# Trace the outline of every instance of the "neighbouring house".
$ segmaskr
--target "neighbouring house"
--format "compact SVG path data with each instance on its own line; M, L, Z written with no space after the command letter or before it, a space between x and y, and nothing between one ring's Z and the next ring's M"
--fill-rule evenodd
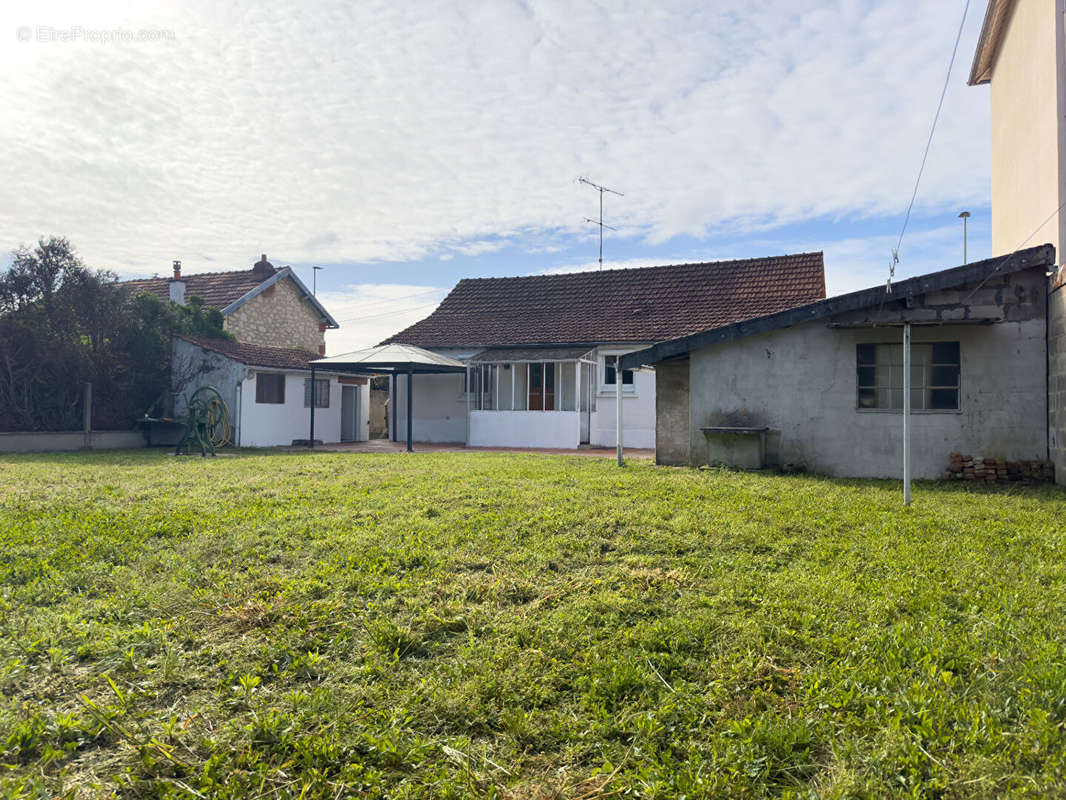
M247 270L182 275L180 262L174 262L172 277L125 281L125 285L136 291L148 291L163 300L169 299L184 306L192 296L200 297L206 307L218 309L223 316L225 329L239 342L260 346L313 351L320 354L325 354L325 330L339 328L337 322L289 267L274 268L263 253L260 261Z
M258 447L289 445L308 436L311 403L315 404L315 438L326 443L361 441L368 439L369 419L369 380L365 377L335 374L323 369L316 370L314 386L311 381L310 362L320 357L318 353L308 350L270 347L219 339L184 337L173 342L172 383L177 415L183 413L185 399L192 390L201 386L214 386L229 407L233 441L237 446Z
M790 465L836 476L899 477L902 461L903 354L902 325L911 323L912 465L915 478L936 478L948 468L951 452L1018 461L1042 461L1048 458L1048 272L1055 267L1055 248L1045 245L963 266L831 298L669 340L621 357L622 369L654 365L657 379L656 455L658 463L696 465L713 462L739 466Z
M416 441L465 443L472 446L510 446L551 448L613 445L615 441L615 399L618 380L623 390L623 429L626 447L654 448L656 432L656 376L653 370L617 370L617 358L655 342L797 306L825 296L823 257L821 252L742 260L506 278L463 279L430 316L387 339L385 343L415 345L466 363L466 375L416 375L411 423ZM406 381L393 379L390 394L391 439L402 439L406 426Z
M991 111L991 180L992 240L995 254L1001 255L1032 243L1052 242L1061 260L1066 241L1066 0L989 0L969 79L970 85L990 84ZM1066 484L1066 289L1066 269L1057 269L1050 291L1048 362L1050 431L1050 450L1059 482Z

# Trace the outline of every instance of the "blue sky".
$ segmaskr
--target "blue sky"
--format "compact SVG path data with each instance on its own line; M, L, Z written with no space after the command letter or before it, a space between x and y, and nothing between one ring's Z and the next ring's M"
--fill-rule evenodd
M605 198L607 266L634 266L824 250L831 294L884 282L963 10L963 0L900 3L893 0L726 2L392 2L315 0L305 4L176 2L7 4L0 13L0 94L9 124L0 128L0 249L6 251L50 233L70 237L88 263L127 275L167 274L171 259L181 259L187 272L246 268L265 251L275 264L292 264L308 284L317 263L319 295L344 326L327 339L332 353L371 344L427 314L460 278L596 268L597 230L581 220L597 216L597 193L575 181L580 174L626 193ZM988 88L964 85L984 7L974 2L897 273L901 278L962 262L961 209L971 210L970 259L990 254Z

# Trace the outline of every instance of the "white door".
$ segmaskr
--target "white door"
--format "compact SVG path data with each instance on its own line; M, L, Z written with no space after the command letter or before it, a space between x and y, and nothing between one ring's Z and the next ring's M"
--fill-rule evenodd
M341 442L353 442L358 440L359 400L359 392L357 386L342 386L341 420Z

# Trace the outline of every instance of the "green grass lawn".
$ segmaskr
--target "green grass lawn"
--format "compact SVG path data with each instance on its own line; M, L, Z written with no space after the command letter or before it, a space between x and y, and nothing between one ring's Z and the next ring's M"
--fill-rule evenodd
M621 471L609 459L507 454L241 454L210 460L143 453L0 457L0 795L19 797L418 797L580 798L631 797L1066 797L1066 494L1055 488L993 489L918 484L912 509L902 509L898 483L673 469L633 462Z

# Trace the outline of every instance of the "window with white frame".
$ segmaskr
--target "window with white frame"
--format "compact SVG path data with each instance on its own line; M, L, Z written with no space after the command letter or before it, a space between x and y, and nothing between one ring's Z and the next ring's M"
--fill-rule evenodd
M329 379L315 379L314 384L314 396L315 408L329 408L330 383ZM304 379L304 408L310 408L312 392L311 379Z
M580 402L579 393L581 363L574 361L545 361L484 364L469 367L469 401L471 411L577 411ZM593 372L589 364L589 378Z
M620 355L605 355L603 358L603 385L608 386L615 386L617 378L617 363ZM634 380L632 370L622 370L622 386L633 386Z
M911 345L911 409L921 411L951 411L959 409L960 387L960 345L958 341L946 342L920 343ZM903 410L903 344L857 344L857 405L859 409Z

